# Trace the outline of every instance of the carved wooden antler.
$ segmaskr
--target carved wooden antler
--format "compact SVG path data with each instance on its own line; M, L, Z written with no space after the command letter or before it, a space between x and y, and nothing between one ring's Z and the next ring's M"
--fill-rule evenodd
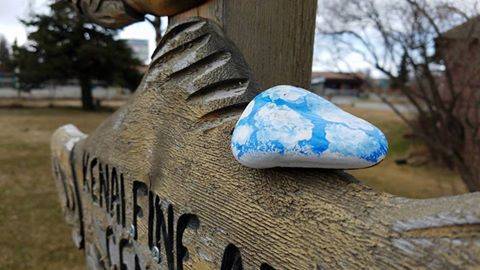
M257 170L245 168L235 161L229 148L231 132L243 108L260 89L242 55L216 23L206 19L190 18L171 25L155 52L149 70L133 97L88 137L71 126L59 128L52 137L53 166L67 220L74 225L74 239L79 247L85 247L90 269L112 268L123 269L398 269L412 268L433 269L462 269L480 266L480 193L430 200L411 200L373 191L342 171L307 169L279 169Z

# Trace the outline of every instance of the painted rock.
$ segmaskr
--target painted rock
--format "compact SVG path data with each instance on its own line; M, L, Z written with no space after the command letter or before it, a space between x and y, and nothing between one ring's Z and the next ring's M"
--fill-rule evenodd
M249 103L236 125L231 142L231 148L235 158L245 166L253 168L288 167L301 167L343 169L352 169L370 167L380 162L387 155L388 143L383 133L373 125L342 110L330 102L306 90L290 86L276 86L258 95Z

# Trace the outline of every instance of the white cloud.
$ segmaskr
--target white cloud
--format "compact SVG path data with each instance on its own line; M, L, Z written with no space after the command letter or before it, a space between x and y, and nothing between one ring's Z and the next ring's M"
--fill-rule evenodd
M360 130L351 129L340 124L328 124L325 129L326 137L329 143L328 152L336 152L341 154L344 156L355 156L360 157L364 155L368 155L370 152L375 150L379 148L379 145L377 141L369 137L364 131Z
M277 140L288 148L296 147L299 141L311 139L314 126L313 123L285 105L279 106L272 104L268 104L260 109L255 116L255 124L258 129L257 136L257 141L266 143L265 142Z
M302 89L295 87L287 85L280 85L282 86L277 86L273 88L269 89L267 95L273 100L281 99L292 102L296 102L297 101L308 94L308 92Z
M252 127L251 127L248 125L242 125L236 128L232 139L234 143L243 144L247 143L253 131Z
M340 123L344 124L353 129L373 130L375 127L368 122L364 120L350 114L338 108L334 108L332 105L327 107L320 107L316 112L317 115L328 121L333 122Z

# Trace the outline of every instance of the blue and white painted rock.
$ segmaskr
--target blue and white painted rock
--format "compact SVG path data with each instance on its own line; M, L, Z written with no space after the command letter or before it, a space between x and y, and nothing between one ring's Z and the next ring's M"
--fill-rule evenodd
M350 169L370 167L378 163L387 155L388 143L383 133L373 125L342 110L330 102L317 95L303 89L290 86L276 86L256 96L248 105L237 123L232 137L231 146L235 158L242 164L251 168L296 167L328 168L335 169Z

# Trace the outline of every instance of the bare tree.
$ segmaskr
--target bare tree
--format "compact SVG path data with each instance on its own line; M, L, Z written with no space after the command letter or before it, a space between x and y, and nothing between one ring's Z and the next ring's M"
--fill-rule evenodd
M480 110L480 48L479 44L480 32L480 20L478 16L478 5L474 1L408 0L383 1L379 0L320 0L317 23L317 29L319 37L335 48L336 57L341 58L351 54L359 55L374 68L389 78L417 111L414 118L400 111L386 96L380 96L411 128L414 134L425 143L432 155L451 168L457 170L470 191L480 191Z

